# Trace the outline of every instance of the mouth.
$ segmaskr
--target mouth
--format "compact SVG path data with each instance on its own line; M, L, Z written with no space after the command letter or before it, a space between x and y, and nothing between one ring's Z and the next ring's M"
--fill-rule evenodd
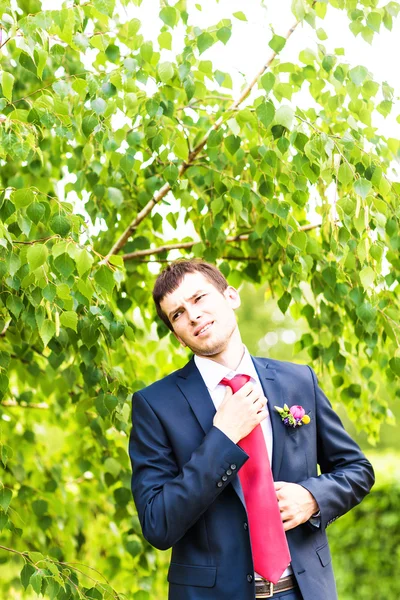
M196 333L195 334L196 337L200 337L207 333L207 331L211 328L214 323L215 322L210 322L205 325Z

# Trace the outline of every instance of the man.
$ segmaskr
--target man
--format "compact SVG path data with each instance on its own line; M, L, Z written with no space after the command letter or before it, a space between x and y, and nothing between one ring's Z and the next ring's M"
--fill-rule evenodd
M185 366L133 395L132 426L129 449L132 466L132 490L144 536L154 546L160 549L173 548L168 576L170 600L251 600L269 597L285 600L333 600L337 598L329 548L325 530L329 524L361 501L374 483L373 469L354 441L349 437L318 384L313 370L308 366L275 360L251 357L242 342L234 311L240 306L239 294L215 267L202 261L192 260L172 263L157 278L153 293L158 314L183 346L189 347L195 356Z

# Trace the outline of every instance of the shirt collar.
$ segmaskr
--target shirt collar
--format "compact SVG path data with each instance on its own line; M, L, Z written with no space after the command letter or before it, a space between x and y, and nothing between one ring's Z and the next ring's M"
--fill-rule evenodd
M194 361L209 391L214 391L217 386L224 377L230 379L237 374L242 374L249 375L253 380L257 381L257 376L253 361L247 347L243 345L244 353L240 363L235 371L213 360L206 357L195 355L194 357Z

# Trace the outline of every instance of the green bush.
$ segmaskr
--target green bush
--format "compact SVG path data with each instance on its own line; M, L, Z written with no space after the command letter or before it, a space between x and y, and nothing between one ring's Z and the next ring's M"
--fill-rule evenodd
M395 480L376 484L369 496L357 507L336 521L328 530L338 591L339 600L398 600L400 596L400 579L396 577L400 559L400 483Z

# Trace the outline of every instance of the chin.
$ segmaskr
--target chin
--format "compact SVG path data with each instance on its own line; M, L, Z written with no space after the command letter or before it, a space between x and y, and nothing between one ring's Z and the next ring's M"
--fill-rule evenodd
M192 346L191 349L194 353L203 356L213 356L223 351L225 347L225 343L215 343L211 344L202 346Z

